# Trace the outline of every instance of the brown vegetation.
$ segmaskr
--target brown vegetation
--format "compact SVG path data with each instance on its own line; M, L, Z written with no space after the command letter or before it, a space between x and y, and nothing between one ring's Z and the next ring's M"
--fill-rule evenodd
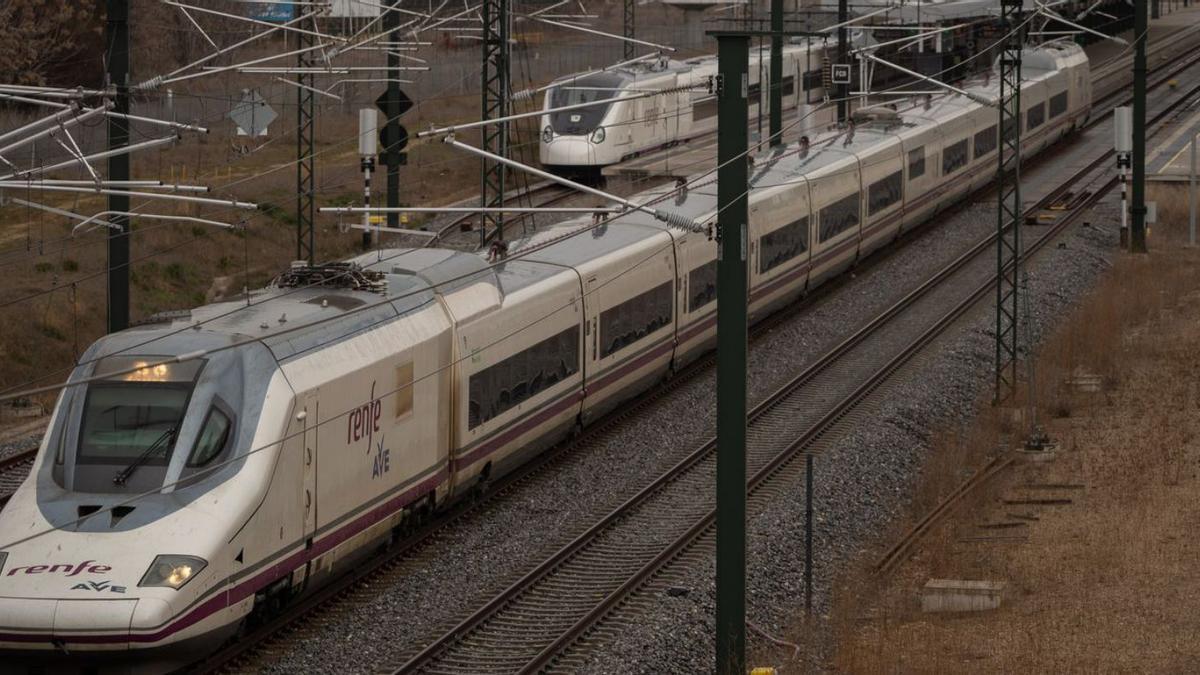
M1195 552L1191 529L1199 514L1200 398L1195 378L1200 358L1195 348L1200 332L1200 253L1182 248L1179 213L1160 201L1160 226L1151 239L1151 256L1123 256L1098 287L1040 349L1037 368L1039 416L1060 447L1060 455L1049 463L1021 463L974 495L922 542L917 554L892 577L880 580L861 570L839 579L833 620L836 649L833 667L839 671L880 673L973 672L1182 672L1194 669L1200 658L1194 639L1200 619L1200 577L1194 573ZM946 435L938 441L913 505L913 518L926 513L1009 432L1012 418L986 407L972 432ZM1009 585L1001 610L968 615L922 614L917 593L928 578L1003 580ZM1100 376L1102 392L1082 392L1071 380L1088 375ZM1069 500L1056 505L1012 504L1029 498Z

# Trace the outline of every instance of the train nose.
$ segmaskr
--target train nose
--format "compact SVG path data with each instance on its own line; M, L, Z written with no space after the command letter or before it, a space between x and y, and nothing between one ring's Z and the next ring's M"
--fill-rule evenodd
M10 627L0 638L0 642L31 647L85 643L120 649L128 646L130 629L135 617L135 610L145 601L133 598L94 600L14 598L0 598L0 625ZM150 614L157 615L157 607L150 606Z
M587 136L558 136L547 143L543 143L541 147L541 161L543 165L564 166L589 166L598 164L595 151L596 146L589 142Z

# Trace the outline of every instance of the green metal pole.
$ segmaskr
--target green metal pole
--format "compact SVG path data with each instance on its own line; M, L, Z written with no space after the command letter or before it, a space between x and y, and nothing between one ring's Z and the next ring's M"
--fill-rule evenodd
M839 0L838 7L838 23L842 25L837 30L837 64L848 64L848 56L847 29L844 24L849 20L848 0ZM835 88L835 96L837 100L838 123L843 124L847 121L849 109L848 99L849 87L844 84L837 84Z
M744 35L718 35L718 237L717 465L716 568L716 672L721 675L743 675L746 671L745 651L746 455L747 281L748 189L747 136L748 106L747 102L749 37Z
M771 29L770 80L769 100L770 114L769 124L770 146L776 146L782 145L782 104L783 6L783 0L771 0ZM795 91L799 83L795 83L792 90Z
M399 105L400 93L399 78L400 56L396 51L388 50L386 58L387 72L385 118L386 133L391 140L399 136L400 123L398 119L400 114ZM386 182L387 190L386 204L391 209L399 208L400 184L400 173L399 152L385 147ZM389 34L387 39L393 42L399 42L404 38L398 30L400 14L398 11L388 11L383 18L383 28ZM389 211L386 216L388 228L400 228L399 212ZM400 0L393 0L391 6L397 9L400 5ZM365 238L370 232L364 232L364 243L369 246L369 241Z
M1148 35L1147 4L1149 0L1135 0L1135 32L1136 46L1134 66L1134 97L1132 118L1133 136L1132 169L1132 196L1130 242L1130 251L1142 253L1147 252L1145 219L1147 210L1145 204L1145 177L1146 139L1145 135L1147 70L1146 50Z
M108 299L108 332L115 332L128 328L130 317L129 301L130 285L130 225L128 216L114 216L109 219L116 226L108 230ZM129 0L107 0L106 38L108 83L116 88L113 112L127 114L131 111L128 85L130 64L128 19L129 15ZM108 149L114 149L128 146L130 136L129 121L114 115L107 120ZM114 181L130 180L130 160L128 154L119 154L108 159L108 179ZM117 188L108 198L108 210L124 212L130 211L130 199Z

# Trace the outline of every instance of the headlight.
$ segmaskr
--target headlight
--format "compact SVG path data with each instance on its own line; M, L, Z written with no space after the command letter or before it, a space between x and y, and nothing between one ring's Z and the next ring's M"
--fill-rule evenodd
M206 561L198 557L182 555L159 555L155 559L139 583L138 587L168 587L178 590L201 571L207 565Z
M0 552L0 573L2 573L5 565L8 553L6 552Z
M550 143L553 139L554 134L551 126L546 126L542 132L542 141L545 143Z
M604 127L597 127L593 132L591 136L591 140L594 144L598 144L603 143L606 137L606 133Z

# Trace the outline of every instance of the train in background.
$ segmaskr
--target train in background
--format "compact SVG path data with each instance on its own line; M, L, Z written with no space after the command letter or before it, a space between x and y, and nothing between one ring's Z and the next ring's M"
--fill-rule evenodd
M710 55L680 61L661 56L608 70L577 74L558 79L545 91L543 110L593 102L608 102L589 107L542 114L539 163L559 173L587 174L645 152L673 145L717 128L717 100L709 85L717 71L717 57ZM784 45L781 89L784 111L792 111L804 118L806 126L829 124L835 117L825 105L826 85L822 78L834 49L827 41L806 39ZM751 117L769 109L769 88L761 85L769 80L769 50L750 49L748 93ZM634 98L629 96L651 91L670 91L664 95Z
M0 514L0 646L7 664L101 666L108 660L181 665L234 637L248 624L343 573L423 517L473 493L711 349L716 337L716 244L703 234L680 232L641 212L629 212L586 232L587 216L514 243L506 260L492 265L481 255L434 249L382 250L328 266L298 265L249 299L211 305L102 338L89 347L60 397L30 474ZM996 110L958 94L858 112L855 126L754 156L751 178L748 267L752 321L789 303L992 180L999 143ZM1091 112L1091 83L1087 57L1077 46L1051 45L1025 51L1021 100L1022 150L1029 157L1083 124ZM716 219L716 184L679 191L660 187L635 197L705 224ZM996 96L998 79L966 86L980 96Z

